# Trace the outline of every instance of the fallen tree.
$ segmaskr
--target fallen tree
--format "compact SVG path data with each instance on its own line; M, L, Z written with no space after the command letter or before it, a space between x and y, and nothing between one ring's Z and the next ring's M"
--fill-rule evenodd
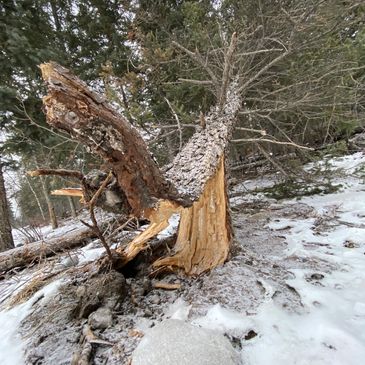
M97 237L96 233L91 228L84 227L71 232L63 236L35 242L0 253L0 272L9 270L16 267L21 267L38 262L44 258L56 255L58 253L70 250L70 249L84 245L91 239Z
M173 162L162 171L152 157L143 139L136 129L107 102L104 97L90 90L87 85L66 69L53 62L41 65L42 76L47 85L48 95L43 98L48 124L68 133L71 137L84 144L106 161L126 199L133 216L147 218L151 224L128 245L117 250L126 264L149 245L147 241L169 225L168 220L175 213L181 215L174 255L156 261L153 266L160 267L181 268L188 274L193 275L199 274L223 263L227 258L232 237L226 190L225 167L225 151L231 135L241 103L236 83L230 78L230 69L236 38L234 33L226 55L224 73L218 105L206 116L204 126L199 129L176 157Z

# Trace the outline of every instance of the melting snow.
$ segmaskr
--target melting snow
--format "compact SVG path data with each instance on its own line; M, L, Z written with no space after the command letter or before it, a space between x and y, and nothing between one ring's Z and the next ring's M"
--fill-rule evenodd
M255 338L244 342L241 354L245 364L254 365L361 365L365 363L365 183L361 178L339 176L345 186L337 193L320 196L305 197L300 201L315 209L318 219L301 217L280 219L269 223L270 229L283 232L288 246L284 253L287 258L295 256L302 260L319 259L334 265L336 269L329 272L324 272L298 268L291 271L295 278L287 280L287 284L298 292L304 307L304 312L300 314L287 311L270 299L259 306L255 314L248 316L244 313L232 312L217 305L209 309L206 316L195 320L195 324L225 332L239 328L244 332L251 328L258 334ZM358 168L365 164L365 157L361 152L353 155L318 163L317 166L345 170L346 174L354 174ZM320 225L324 220L325 224L316 231L316 225ZM295 202L286 200L286 205ZM307 169L316 167L312 163Z
M26 341L22 339L18 332L21 321L32 311L32 305L36 302L40 301L44 303L56 293L61 283L61 280L56 280L43 288L33 295L28 301L10 309L11 310L5 310L0 312L0 327L1 331L0 342L0 365L24 365L23 352L24 348L26 345Z
M185 301L180 297L166 310L164 318L177 318L183 320L190 320L192 324L236 336L241 340L241 356L244 363L250 365L359 365L365 364L365 187L364 176L357 176L361 167L365 166L365 157L362 153L308 165L307 170L322 168L343 169L343 174L334 174L333 182L343 184L337 193L325 195L318 195L302 198L300 202L314 208L314 213L309 216L301 216L296 214L294 218L288 217L271 220L267 227L280 233L285 239L286 245L281 258L284 262L294 257L300 262L320 262L324 265L300 265L288 268L292 275L285 279L287 285L299 294L303 308L301 312L289 311L274 299L275 289L270 282L260 278L260 283L265 293L264 299L256 309L243 308L235 311L225 308L223 304L228 306L236 298L227 298L226 303L219 303L206 309L205 315L191 316L193 303ZM27 343L18 334L20 322L32 311L32 306L37 300L46 301L57 289L61 281L55 281L38 292L28 301L9 310L0 312L0 365L24 365L22 352ZM95 259L104 253L104 249L91 244L78 251L79 264ZM175 215L169 221L169 227L159 234L159 238L165 237L173 233L179 222L179 216ZM140 318L137 328L148 328L151 320ZM245 186L240 186L236 192L252 190L255 182L251 181ZM230 277L230 281L242 287L241 295L245 295L245 282L237 282L238 278ZM247 196L231 198L234 203L239 204L247 200ZM258 280L253 266L246 266L245 273L252 269L253 280ZM287 200L277 204L295 205L296 200ZM248 340L243 340L250 331L257 335ZM266 180L261 182L263 186L270 186L270 182ZM14 283L14 291L20 284Z

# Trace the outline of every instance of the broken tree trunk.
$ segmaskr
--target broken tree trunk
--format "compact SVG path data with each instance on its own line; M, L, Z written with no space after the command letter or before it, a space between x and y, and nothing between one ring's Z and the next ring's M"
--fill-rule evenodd
M119 185L126 196L134 214L141 215L145 209L150 208L160 199L179 199L178 194L171 184L166 180L151 156L144 141L138 132L127 120L117 113L111 105L107 103L104 97L90 90L85 83L73 75L66 69L54 63L41 64L42 75L48 86L48 94L43 100L47 113L47 120L51 125L68 133L74 138L89 147L95 153L99 155L108 162L116 177Z
M142 216L150 220L150 226L138 236L126 247L117 250L127 262L134 258L138 253L148 247L148 239L154 236L169 225L168 220L175 213L181 214L177 243L174 256L156 261L155 266L166 266L184 269L187 274L200 274L224 262L227 258L232 237L226 192L224 153L230 138L241 102L236 90L238 89L235 82L225 85L227 91L224 100L205 117L205 128L197 131L171 164L164 169L164 174L157 166L137 130L108 104L103 97L93 92L81 81L64 68L54 63L40 65L43 77L48 87L48 95L43 99L47 114L48 123L66 132L89 147L108 162L135 216Z

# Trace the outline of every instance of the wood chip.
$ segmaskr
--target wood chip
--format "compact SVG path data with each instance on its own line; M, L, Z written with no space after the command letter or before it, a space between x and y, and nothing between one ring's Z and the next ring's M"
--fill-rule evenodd
M154 282L153 285L153 287L157 289L174 290L182 288L180 283L174 283L172 284L164 282Z

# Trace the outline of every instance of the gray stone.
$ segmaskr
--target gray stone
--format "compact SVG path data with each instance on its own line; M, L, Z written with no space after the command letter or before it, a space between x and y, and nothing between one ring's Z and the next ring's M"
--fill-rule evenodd
M241 365L238 353L234 349L227 338L221 334L194 326L179 320L169 319L157 325L148 331L134 352L132 360L132 365L222 365Z
M100 307L107 307L113 310L118 308L123 301L127 293L127 287L125 278L122 274L111 269L108 273L103 273L88 279L84 284L79 286L76 291L77 305L73 312L76 318L88 318L89 315Z
M150 303L157 305L160 304L161 300L159 296L160 295L155 294L153 295L149 298Z
M104 307L100 307L102 308L99 308L94 312L90 314L88 318L88 322L92 330L101 329L105 329L111 326L113 321L113 316L111 311L110 308Z

